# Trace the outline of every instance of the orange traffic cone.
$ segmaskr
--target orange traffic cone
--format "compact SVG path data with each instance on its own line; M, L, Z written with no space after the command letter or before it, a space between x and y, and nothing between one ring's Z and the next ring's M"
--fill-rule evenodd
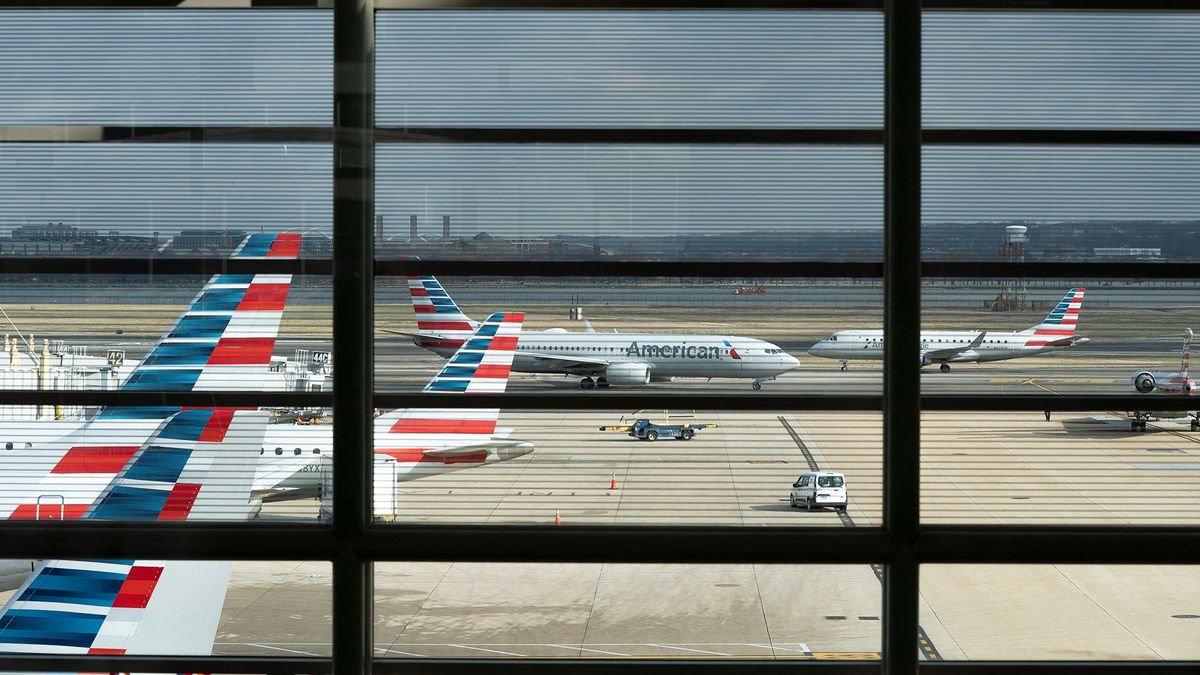
M615 472L613 472L611 476L610 485L610 490L614 490L618 488L617 483L615 479Z
M559 511L560 510L556 509L554 521L554 525L557 526L561 525L562 522Z

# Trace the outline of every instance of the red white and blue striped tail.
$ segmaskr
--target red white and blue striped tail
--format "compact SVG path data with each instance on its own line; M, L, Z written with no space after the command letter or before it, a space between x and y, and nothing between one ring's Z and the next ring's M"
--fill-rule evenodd
M85 560L44 560L0 612L0 652L119 655L124 654L210 654L232 563L207 561ZM82 517L99 520L125 520L246 519L251 483L267 422L267 413L232 409L189 409L172 416L130 458Z
M418 333L427 333L449 338L465 338L481 325L466 316L434 276L408 276L409 291L416 319Z
M517 312L494 313L477 328L452 357L448 359L441 370L424 388L425 392L482 394L504 393L508 382L525 314Z
M258 233L249 235L232 253L230 257L244 259L294 259L299 256L302 240L302 235L297 233Z
M134 370L124 384L123 389L135 391L206 391L219 390L262 391L265 387L270 362L291 283L291 275L253 274L221 274L213 276L158 344Z
M1030 336L1024 346L1029 347L1043 347L1056 342L1065 342L1070 338L1074 336L1080 316L1085 288L1072 288L1040 323L1027 329L1023 333Z

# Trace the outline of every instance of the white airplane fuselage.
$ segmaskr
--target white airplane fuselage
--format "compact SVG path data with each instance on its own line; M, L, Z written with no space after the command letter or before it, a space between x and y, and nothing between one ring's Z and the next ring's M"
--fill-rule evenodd
M792 370L799 365L798 360L774 344L751 338L677 334L569 332L560 329L541 332L523 332L519 339L512 370L527 373L564 373L595 377L606 377L611 384L637 384L639 373L634 371L625 379L615 373L622 370L637 371L637 365L647 365L649 377L654 380L677 377L720 378L771 378ZM418 337L413 342L444 357L453 354L460 341ZM594 363L572 364L571 359Z
M983 341L975 348L966 350L945 359L923 359L923 365L942 362L990 362L1034 355L1069 348L1072 344L1033 346L1027 346L1032 334L1026 332L1005 332L987 331ZM808 350L808 354L818 357L843 360L878 360L883 358L884 339L882 330L841 330L815 344ZM929 351L967 348L982 331L920 331L920 349L923 354ZM1075 344L1083 343L1087 340L1081 337Z
M321 481L322 463L332 467L333 426L329 424L270 424L264 437L252 489L258 496L283 491L314 494ZM0 459L8 452L26 452L59 447L66 442L66 437L84 425L85 420L24 420L20 421L0 421ZM510 459L527 454L533 450L532 444L523 443L514 446L483 450L466 456L442 459L427 457L415 462L396 461L395 475L399 482ZM157 423L150 424L125 422L120 430L122 445L141 446L155 430ZM377 448L395 444L387 437L386 429L376 429L375 440ZM497 429L497 437L506 436L512 429ZM379 461L392 461L379 455Z

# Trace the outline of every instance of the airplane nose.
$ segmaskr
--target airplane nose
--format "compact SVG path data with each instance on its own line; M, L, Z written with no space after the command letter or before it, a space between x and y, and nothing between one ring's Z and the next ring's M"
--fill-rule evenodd
M800 364L799 360L795 357L789 354L785 353L783 356L783 362L789 371L790 370L797 368Z

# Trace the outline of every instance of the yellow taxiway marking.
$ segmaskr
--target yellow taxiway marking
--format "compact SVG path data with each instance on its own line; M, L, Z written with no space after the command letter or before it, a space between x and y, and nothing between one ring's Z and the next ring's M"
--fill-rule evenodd
M813 652L811 657L815 660L879 660L882 656L877 652Z
M1040 384L1035 381L1035 378L1030 378L1022 384L1027 384L1036 387L1052 394L1057 394L1060 393L1056 391Z
M1073 378L993 378L988 380L989 383L1013 383L1032 384L1034 379L1050 384L1093 384L1098 385L1115 383L1115 379L1095 379Z

